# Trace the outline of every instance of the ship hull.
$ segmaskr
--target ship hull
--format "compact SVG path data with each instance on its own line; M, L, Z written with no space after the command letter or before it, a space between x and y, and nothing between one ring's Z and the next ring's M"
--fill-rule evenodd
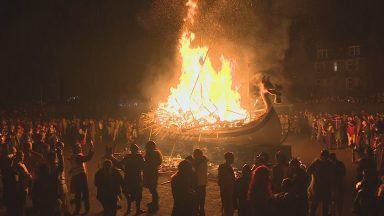
M241 127L224 129L205 132L190 132L186 131L182 132L176 132L167 134L164 138L168 141L185 142L189 143L204 144L237 145L247 144L248 145L260 145L264 146L273 145L280 145L282 138L282 131L280 122L276 111L271 107L259 120L253 121Z

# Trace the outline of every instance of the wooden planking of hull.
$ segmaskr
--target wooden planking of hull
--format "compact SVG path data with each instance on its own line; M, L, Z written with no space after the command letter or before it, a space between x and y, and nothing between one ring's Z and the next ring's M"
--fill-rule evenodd
M260 145L279 145L281 141L282 137L282 131L280 121L276 112L273 107L270 107L268 111L259 119L251 122L240 127L217 130L212 131L208 132L189 132L181 132L169 134L165 139L169 140L191 142L205 144L224 144L239 145L245 144Z

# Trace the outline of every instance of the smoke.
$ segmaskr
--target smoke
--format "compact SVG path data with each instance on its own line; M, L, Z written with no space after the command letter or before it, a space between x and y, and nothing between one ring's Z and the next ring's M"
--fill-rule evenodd
M235 69L234 80L240 85L248 82L248 80L259 82L260 75L270 75L281 83L287 83L283 76L282 65L286 51L289 47L289 31L291 20L298 12L300 0L198 0L198 10L193 26L184 26L183 19L187 13L186 1L174 0L155 0L147 10L141 11L138 15L138 21L149 33L158 35L159 41L167 45L168 52L165 56L159 51L159 56L149 61L148 66L149 77L142 82L143 94L153 99L155 103L159 100L164 100L169 93L169 88L177 83L179 72L178 54L177 49L179 35L186 27L196 34L196 44L210 47L209 55L215 66L220 67L220 57L222 53L232 61Z

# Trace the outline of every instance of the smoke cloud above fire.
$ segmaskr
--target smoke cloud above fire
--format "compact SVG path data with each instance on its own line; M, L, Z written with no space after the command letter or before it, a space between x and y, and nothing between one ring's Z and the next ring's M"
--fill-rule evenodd
M184 23L184 19L187 15L186 1L176 0L153 0L148 8L137 14L137 22L149 33L157 36L158 42L163 44L159 49L159 53L154 54L152 59L149 59L147 69L150 75L142 83L144 95L152 99L155 103L166 98L169 93L169 89L177 83L180 72L180 65L178 61L178 39L183 31L187 28L196 34L196 44L210 47L209 55L215 68L220 68L220 56L224 54L234 65L234 85L247 85L248 81L257 83L261 74L271 76L284 84L282 73L282 63L285 57L285 53L289 46L289 30L292 18L298 13L299 3L286 0L196 0L198 7L193 25ZM295 9L290 5L296 5Z

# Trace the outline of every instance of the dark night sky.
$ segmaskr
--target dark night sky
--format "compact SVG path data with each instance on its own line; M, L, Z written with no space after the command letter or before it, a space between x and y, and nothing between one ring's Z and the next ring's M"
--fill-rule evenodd
M39 96L41 91L48 91L52 89L60 89L51 86L61 85L61 95L89 95L87 91L95 91L93 86L97 85L97 90L110 93L119 92L124 88L128 91L135 91L135 86L141 78L146 66L145 61L156 48L153 44L157 39L148 35L137 23L136 14L150 5L145 0L137 1L108 1L94 0L90 1L74 0L40 0L36 1L10 0L1 2L0 8L2 32L0 38L1 50L1 69L6 85L2 88L8 88L8 92L17 97L32 98Z
M174 43L168 43L176 39L179 16L167 16L167 22L174 20L175 25L166 25L155 30L148 29L139 22L140 14L150 9L156 1L168 1L166 0L116 0L110 1L97 0L0 0L0 24L1 28L0 41L0 63L2 100L29 100L38 98L43 91L44 97L76 95L81 95L87 97L107 97L111 95L118 95L125 91L130 97L136 97L138 87L146 73L149 64L160 61L165 56L173 54ZM307 27L306 31L299 31L315 33L318 37L328 37L341 39L347 36L365 37L361 32L377 32L383 36L382 15L379 9L382 4L379 0L364 1L350 0L302 0L297 7L304 7L300 16L292 19L306 19L310 17L317 21L317 26Z

